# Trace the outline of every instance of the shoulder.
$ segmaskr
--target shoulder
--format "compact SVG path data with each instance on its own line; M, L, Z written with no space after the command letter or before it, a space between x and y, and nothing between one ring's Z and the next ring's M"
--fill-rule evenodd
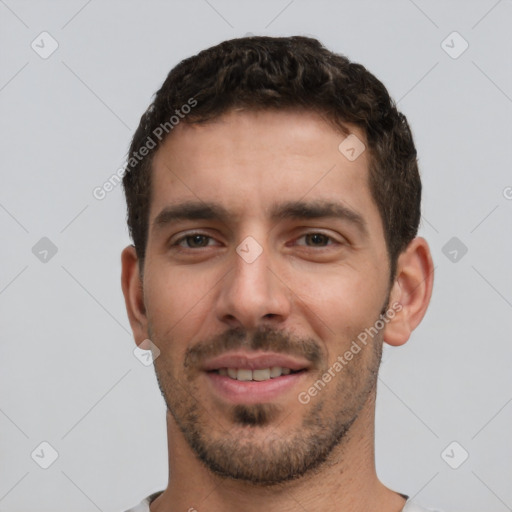
M163 491L159 491L157 492L152 494L144 499L137 505L125 511L126 512L150 512L150 503L156 499L159 495L163 493Z
M139 503L139 504L125 511L126 512L150 512L149 504L150 504L149 500L147 498L143 500Z
M443 512L442 510L438 509L428 508L418 504L410 500L408 500L402 510L402 512Z

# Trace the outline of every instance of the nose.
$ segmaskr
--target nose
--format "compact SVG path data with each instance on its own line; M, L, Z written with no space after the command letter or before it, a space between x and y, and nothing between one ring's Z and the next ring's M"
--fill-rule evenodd
M243 253L234 252L232 262L232 270L225 275L220 284L221 288L216 305L216 315L219 320L230 327L243 327L247 329L255 329L263 324L275 326L284 322L290 316L291 302L291 291L279 274L276 258L272 258L269 249L261 247L263 250L255 260L244 257Z

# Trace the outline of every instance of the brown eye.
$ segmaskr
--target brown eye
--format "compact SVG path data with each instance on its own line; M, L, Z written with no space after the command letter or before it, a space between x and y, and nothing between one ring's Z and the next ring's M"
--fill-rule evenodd
M331 237L321 233L311 233L303 236L305 236L306 243L307 242L311 242L310 246L322 247L328 245L329 241L332 240Z
M207 235L200 233L193 233L181 237L171 245L176 246L186 249L196 249L201 248L208 247L210 242L214 239Z
M208 237L204 235L200 235L196 234L197 235L191 235L184 238L184 239L187 243L188 247L193 248L201 247L205 247L208 245L208 241L210 237Z

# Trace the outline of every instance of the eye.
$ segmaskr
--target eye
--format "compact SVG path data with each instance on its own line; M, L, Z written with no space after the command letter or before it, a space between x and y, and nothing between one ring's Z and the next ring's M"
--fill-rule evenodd
M334 243L338 243L334 238L320 232L314 232L308 233L303 235L296 240L304 239L306 243L302 244L298 243L297 245L305 245L311 247L325 247L329 245L333 245Z
M181 237L171 244L172 247L178 246L187 249L195 249L207 247L209 246L209 241L215 240L211 237L202 233L190 233Z

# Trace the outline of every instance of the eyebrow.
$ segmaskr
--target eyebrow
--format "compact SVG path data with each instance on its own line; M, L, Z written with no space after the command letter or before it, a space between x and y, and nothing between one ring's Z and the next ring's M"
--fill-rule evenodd
M361 214L340 203L325 200L307 201L291 201L273 205L270 210L270 216L272 221L289 219L294 220L305 220L327 218L337 218L353 224L364 236L368 235L367 223ZM182 203L165 207L156 217L153 222L153 229L159 229L175 222L187 220L208 220L226 223L235 216L223 206L217 203L198 201L187 201Z
M188 201L181 203L166 207L158 214L153 223L154 228L159 228L175 222L186 220L216 220L225 223L230 216L227 210L221 205L214 203L208 203L200 201Z
M331 201L321 200L307 202L301 201L291 201L276 205L271 210L271 219L276 220L290 219L297 220L302 220L328 218L335 218L349 222L359 229L360 233L366 236L368 233L367 223L361 214L340 203Z

